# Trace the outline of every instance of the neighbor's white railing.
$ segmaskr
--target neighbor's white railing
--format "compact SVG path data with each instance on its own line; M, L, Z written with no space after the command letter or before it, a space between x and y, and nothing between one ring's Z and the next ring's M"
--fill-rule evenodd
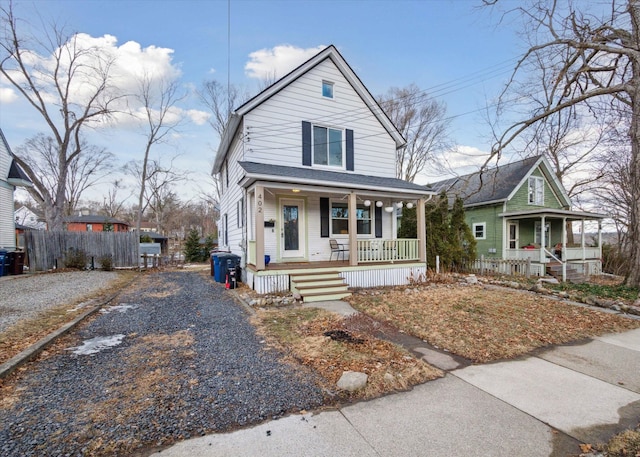
M377 262L410 261L419 259L418 244L418 239L363 239L357 241L357 247L358 263Z

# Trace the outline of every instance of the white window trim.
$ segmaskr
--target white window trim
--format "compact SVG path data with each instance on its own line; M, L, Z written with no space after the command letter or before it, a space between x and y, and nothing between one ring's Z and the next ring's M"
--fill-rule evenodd
M321 94L324 99L333 100L335 99L335 85L333 82L326 80L322 80L321 90ZM330 97L325 95L324 92L324 86L327 85L331 86L331 95Z
M481 222L479 223L473 223L472 225L473 235L475 239L480 240L485 240L486 238L486 222ZM482 236L480 237L476 236L476 227L482 227Z
M534 244L541 245L542 232L541 231L542 225L541 221L534 221ZM551 227L549 222L545 222L545 247L551 247L550 240L550 229Z
M311 161L313 169L314 168L332 170L332 171L339 170L346 170L346 136L345 129L318 124L312 124L311 129L312 133L311 142ZM332 130L341 132L341 139L342 161L341 165L324 165L315 163L315 127L323 128L327 130L327 135L329 134L329 130ZM329 162L329 155L330 155L328 142L327 144L327 162Z
M528 182L528 205L544 206L544 180L542 177L534 176L530 176ZM532 188L532 182L535 183ZM531 200L533 196L533 201Z

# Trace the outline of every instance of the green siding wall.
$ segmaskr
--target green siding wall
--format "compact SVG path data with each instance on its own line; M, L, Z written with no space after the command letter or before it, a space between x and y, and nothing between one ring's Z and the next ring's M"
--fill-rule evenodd
M497 215L502 212L502 205L491 206L465 209L466 222L472 230L474 225L472 224L486 222L486 240L477 239L477 251L478 257L482 255L489 257L501 258L502 254L502 219ZM496 252L490 252L493 248Z
M530 205L528 202L528 178L520 187L514 195L512 199L507 202L507 212L516 211L529 210L543 207L538 205ZM554 209L561 209L562 207L561 203L556 197L544 176L538 168L531 175L541 177L544 179L544 207Z

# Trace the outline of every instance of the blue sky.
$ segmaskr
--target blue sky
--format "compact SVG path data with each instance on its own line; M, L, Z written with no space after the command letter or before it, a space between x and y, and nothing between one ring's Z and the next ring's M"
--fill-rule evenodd
M131 41L138 43L142 51L151 46L166 50L164 58L181 73L181 83L186 87L198 87L204 80L215 79L226 84L228 71L232 82L255 92L260 82L248 76L245 68L252 52L267 50L261 57L253 57L263 69L274 63L273 55L268 52L278 46L307 49L334 43L374 96L383 93L392 86L401 87L414 83L447 104L448 115L453 117L451 136L454 142L466 151L477 154L490 149L487 127L482 117L482 107L497 96L523 47L514 32L515 25L503 21L500 25L498 12L481 7L481 0L364 1L290 0L270 1L230 0L230 39L228 43L228 2L211 0L114 0L108 1L86 0L15 0L14 5L16 15L37 24L36 10L44 20L54 19L75 31L98 37L109 34L117 38L116 47ZM193 183L185 187L185 199L197 192L195 182L203 183L218 140L209 126L189 122L183 125L181 140L156 150L155 154L181 152L180 167L189 169ZM14 98L10 101L0 98L0 126L14 149L43 127L37 116L23 101ZM102 132L91 137L91 142L108 147L122 162L141 155L143 137L130 129ZM205 110L193 96L182 103L184 110ZM457 166L473 159L461 156L451 163ZM281 68L277 72L281 77L287 69ZM436 178L424 177L425 182ZM274 61L279 66L283 59Z

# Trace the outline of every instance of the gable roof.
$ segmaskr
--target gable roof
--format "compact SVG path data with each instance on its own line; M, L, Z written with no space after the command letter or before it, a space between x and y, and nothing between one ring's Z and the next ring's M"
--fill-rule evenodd
M432 184L433 191L439 193L444 190L447 194L459 196L464 200L465 207L504 202L510 199L538 166L562 204L570 207L571 203L568 195L556 176L552 171L547 159L541 154L518 161L495 167L494 168L444 180Z
M284 89L294 81L327 59L331 60L336 66L380 123L394 140L398 149L407 143L402 135L380 106L372 95L334 45L330 45L249 100L237 108L230 116L219 145L213 167L213 173L219 172L234 137L240 125L243 116Z
M4 134L0 128L0 139L3 143L5 148L11 159L10 167L7 178L7 182L13 186L32 187L33 183L22 169L17 163L15 159L13 154Z
M331 185L337 187L398 192L405 192L418 195L426 195L434 193L427 187L395 178L380 177L315 169L307 167L293 167L251 162L238 162L246 173L240 184L245 187L258 180L273 181L296 184L306 184L320 186Z

